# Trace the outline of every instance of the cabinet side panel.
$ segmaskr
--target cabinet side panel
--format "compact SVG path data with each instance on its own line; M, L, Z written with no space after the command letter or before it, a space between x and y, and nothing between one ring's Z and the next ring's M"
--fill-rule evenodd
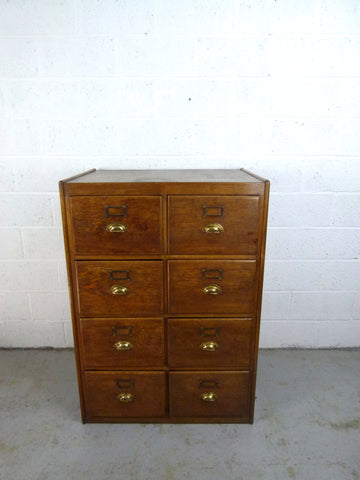
M82 369L79 345L79 334L77 326L77 322L76 303L74 285L75 278L73 270L74 264L70 251L70 242L69 238L68 219L67 198L65 195L64 182L59 182L59 188L62 218L63 231L65 250L68 281L69 296L70 302L72 321L72 325L74 341L77 372L80 403L82 423L85 423L85 415L83 386Z
M259 264L257 300L255 322L255 328L253 354L253 360L251 380L250 391L250 416L249 423L253 424L254 418L254 406L255 400L256 380L258 356L259 334L260 330L261 308L262 304L263 282L266 242L267 224L269 200L270 182L266 179L264 187L262 222L260 237L261 239Z

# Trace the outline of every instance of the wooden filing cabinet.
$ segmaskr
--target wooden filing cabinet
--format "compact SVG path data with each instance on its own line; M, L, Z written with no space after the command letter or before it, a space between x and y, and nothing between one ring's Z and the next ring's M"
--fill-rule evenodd
M60 182L60 189L81 407L83 422L95 422L252 423L253 419L269 186L269 182L244 170L198 170L118 171L93 170Z

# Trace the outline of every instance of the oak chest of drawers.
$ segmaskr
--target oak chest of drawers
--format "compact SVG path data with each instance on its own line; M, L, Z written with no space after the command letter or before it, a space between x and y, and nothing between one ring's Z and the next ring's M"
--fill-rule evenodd
M213 170L121 171L93 170L60 182L61 199L82 418L84 422L246 422L253 423L258 343L265 245L269 182L244 170Z

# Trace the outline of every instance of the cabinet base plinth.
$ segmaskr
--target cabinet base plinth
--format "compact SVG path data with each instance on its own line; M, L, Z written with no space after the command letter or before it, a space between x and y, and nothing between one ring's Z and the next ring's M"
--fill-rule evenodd
M234 423L245 424L253 423L249 421L249 417L166 417L150 418L146 417L142 418L116 418L90 417L85 419L84 423L132 423L167 424L211 424L215 423L228 424Z

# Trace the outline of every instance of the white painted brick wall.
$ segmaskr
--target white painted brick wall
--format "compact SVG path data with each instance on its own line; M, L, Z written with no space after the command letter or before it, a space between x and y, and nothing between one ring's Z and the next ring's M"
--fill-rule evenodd
M184 0L180 2L161 0L16 0L0 3L0 347L72 346L72 336L57 181L89 168L248 168L272 180L261 336L262 347L349 347L360 346L360 3L356 0L279 0Z

